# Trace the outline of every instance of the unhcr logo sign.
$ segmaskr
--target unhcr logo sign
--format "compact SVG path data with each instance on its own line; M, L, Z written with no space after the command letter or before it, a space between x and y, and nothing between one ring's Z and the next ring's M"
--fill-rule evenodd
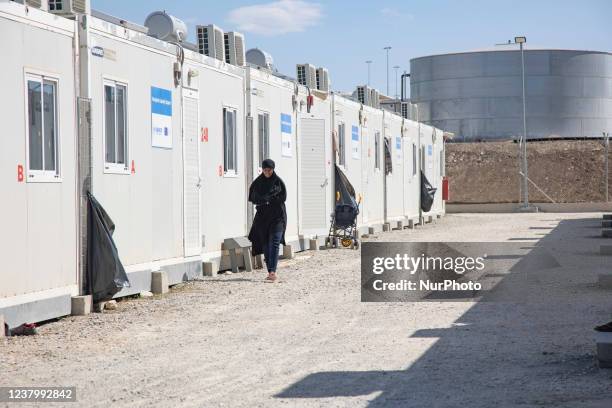
M561 266L553 254L542 247L528 243L437 242L399 243L365 242L362 244L361 261L361 301L369 302L442 301L507 300L514 301L526 294L519 290L506 299L495 289L505 281L513 279L513 274L557 268ZM504 291L503 295L508 297L508 291Z

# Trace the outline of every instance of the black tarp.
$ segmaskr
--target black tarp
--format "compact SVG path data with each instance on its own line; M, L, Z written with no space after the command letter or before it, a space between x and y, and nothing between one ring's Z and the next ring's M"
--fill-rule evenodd
M355 218L359 213L359 206L356 200L355 191L353 187L346 176L336 164L335 169L335 183L336 195L335 218L335 223L337 227L346 227L354 223Z
M385 163L384 161L385 169L385 174L388 174L387 175L392 173L392 158L390 145L390 141L389 139L385 137L384 140L384 155Z
M112 237L115 229L115 224L97 200L88 191L88 210L87 255L87 281L86 286L90 295L91 293L94 303L110 299L123 288L131 286L119 257L117 249Z
M422 211L426 212L430 211L433 204L434 198L435 192L436 194L437 189L432 186L429 182L425 176L423 172L421 172L421 207Z

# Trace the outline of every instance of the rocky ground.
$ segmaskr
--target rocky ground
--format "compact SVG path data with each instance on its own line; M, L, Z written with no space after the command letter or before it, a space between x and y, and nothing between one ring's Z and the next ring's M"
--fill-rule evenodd
M600 202L605 200L605 178L604 165L605 153L602 141L577 140L579 141L545 141L528 143L528 176L545 194L530 184L529 188L530 202L551 202L549 197L558 202ZM450 181L451 194L449 203L504 203L515 202L519 199L518 144L511 142L483 142L481 143L447 143L446 148L446 171ZM609 190L612 197L612 153L609 158L610 162L610 171Z
M561 264L555 269L497 273L501 292L509 295L505 302L472 302L360 303L359 251L340 249L298 253L295 259L280 262L280 284L265 284L262 271L219 276L174 286L168 295L120 301L116 310L79 317L67 317L41 326L37 336L0 339L0 386L77 386L77 403L68 406L101 407L266 407L270 406L331 407L378 406L400 407L607 407L612 406L612 370L599 369L594 358L593 326L612 319L612 293L595 286L597 269L611 264L597 254L603 239L598 238L601 214L461 214L451 215L416 230L393 231L367 239L374 242L459 240L537 243L546 247Z

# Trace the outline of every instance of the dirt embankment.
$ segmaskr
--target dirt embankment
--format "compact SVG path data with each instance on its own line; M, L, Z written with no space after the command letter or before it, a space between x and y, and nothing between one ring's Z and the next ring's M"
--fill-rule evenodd
M556 202L605 202L605 150L601 140L581 141L548 141L528 143L528 176L546 195L529 183L529 201L534 202L551 202L547 195ZM503 203L518 202L520 195L520 183L518 153L518 144L511 142L483 142L481 143L447 143L446 148L446 171L450 181L450 203ZM609 190L612 197L612 175L609 179ZM612 154L610 154L610 165L612 169Z

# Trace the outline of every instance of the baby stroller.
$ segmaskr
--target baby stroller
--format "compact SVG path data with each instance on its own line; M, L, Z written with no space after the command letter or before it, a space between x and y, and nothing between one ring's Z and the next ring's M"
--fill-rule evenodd
M337 165L335 167L335 177L336 197L335 210L331 217L330 230L325 242L325 247L338 247L340 245L345 248L359 249L359 245L357 225L357 216L359 213L359 207L361 199L356 200L354 188L353 187Z

